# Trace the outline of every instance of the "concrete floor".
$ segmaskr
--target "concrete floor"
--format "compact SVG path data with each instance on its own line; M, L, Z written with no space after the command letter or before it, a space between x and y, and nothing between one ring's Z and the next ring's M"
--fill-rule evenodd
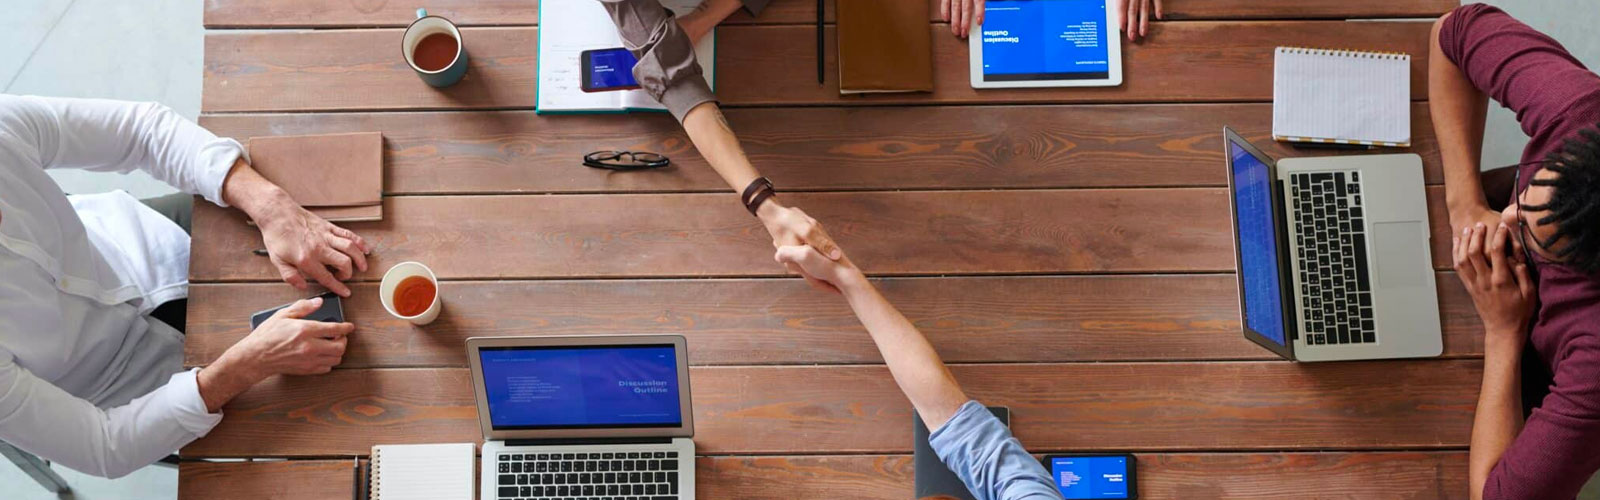
M192 0L23 0L7 4L0 26L0 93L75 97L95 97L162 102L192 120L199 114L203 54L202 3ZM1568 0L1491 0L1529 24L1554 36L1590 67L1600 66L1600 36L1593 31L1600 23L1600 10ZM89 477L57 466L74 488L74 498L99 500L175 498L176 474L172 468L150 467L117 481ZM70 193L91 193L123 188L140 197L171 193L175 190L141 172L129 175L69 171L50 173ZM1491 112L1484 162L1486 168L1517 162L1525 139L1510 112L1495 106ZM33 482L8 463L0 463L0 490L6 491L5 497L20 500L42 500L56 497L33 487ZM1587 491L1583 498L1600 499L1600 494Z

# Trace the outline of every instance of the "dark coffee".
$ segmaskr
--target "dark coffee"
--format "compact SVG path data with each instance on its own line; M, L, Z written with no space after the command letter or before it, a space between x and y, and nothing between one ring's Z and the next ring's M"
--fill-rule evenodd
M417 44L413 52L413 60L417 67L425 71L437 71L445 69L455 60L458 50L458 41L448 33L435 33L426 36Z

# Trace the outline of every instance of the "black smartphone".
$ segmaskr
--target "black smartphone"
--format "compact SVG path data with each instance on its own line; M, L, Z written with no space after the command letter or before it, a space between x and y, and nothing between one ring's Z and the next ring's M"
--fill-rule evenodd
M304 317L305 320L338 323L345 322L341 299L338 295L331 292L327 292L318 296L324 300L320 308ZM270 309L257 312L251 316L251 331L255 330L262 323L278 311L293 304L291 303Z
M624 48L610 48L588 50L581 52L582 91L587 92L598 92L637 89L639 85L631 72L638 61L631 52Z
M1137 499L1136 472L1136 458L1130 454L1050 454L1043 457L1042 461L1063 497L1068 500L1107 499Z

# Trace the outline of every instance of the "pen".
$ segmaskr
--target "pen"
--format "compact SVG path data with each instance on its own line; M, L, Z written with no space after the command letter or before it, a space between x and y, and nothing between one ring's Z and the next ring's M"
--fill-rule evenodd
M816 29L816 50L817 80L819 85L824 85L824 59L825 55L824 44L825 0L817 0Z
M353 460L353 467L352 500L361 500L360 491L361 493L361 473L359 457L355 457Z

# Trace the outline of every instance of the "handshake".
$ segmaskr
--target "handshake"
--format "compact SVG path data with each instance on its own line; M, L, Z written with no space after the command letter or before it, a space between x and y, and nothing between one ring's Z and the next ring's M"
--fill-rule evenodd
M775 260L785 266L791 272L798 273L815 288L845 295L868 284L862 273L823 229L820 223L797 208L780 206L774 199L762 204L756 214L773 238L773 244L777 249Z

